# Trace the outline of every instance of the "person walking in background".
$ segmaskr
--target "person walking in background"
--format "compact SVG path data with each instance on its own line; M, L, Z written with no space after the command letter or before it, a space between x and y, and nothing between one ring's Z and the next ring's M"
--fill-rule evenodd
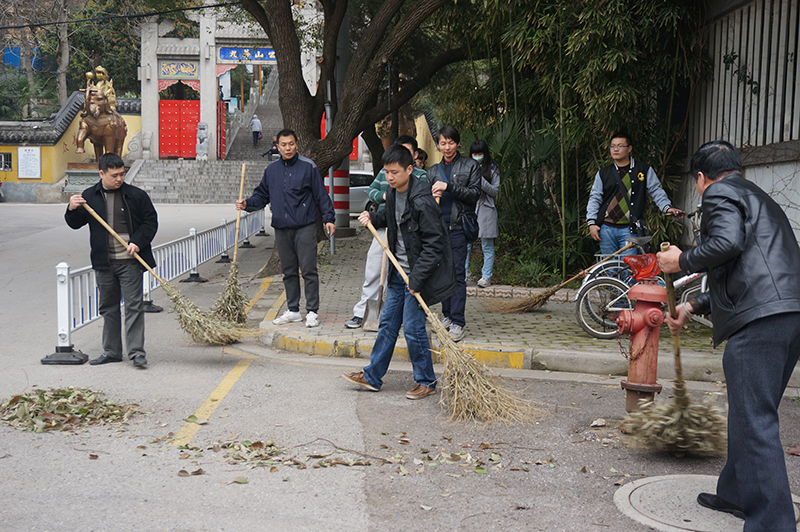
M318 310L320 305L317 260L316 212L319 208L328 237L335 232L335 210L318 169L313 161L298 154L297 136L293 130L283 129L277 136L281 159L270 164L265 170L261 181L249 198L235 201L236 208L250 212L260 210L270 203L272 214L271 225L275 230L275 241L280 260L286 294L287 312L272 321L276 325L282 325L303 320L298 309L301 295L298 268L303 274L307 312L305 324L308 328L319 326Z
M779 430L779 404L800 355L800 250L791 224L783 210L767 193L743 177L739 152L729 142L713 141L702 145L691 158L690 171L702 200L702 217L700 245L686 252L674 246L657 255L659 265L664 273L708 271L709 291L678 306L678 319L666 318L670 331L677 332L686 324L693 313L712 314L714 347L727 340L722 360L728 398L728 438L727 461L718 478L716 493L700 493L696 499L701 506L744 518L744 531L796 532L795 512Z
M476 212L478 220L479 231L478 235L480 239L483 253L483 263L480 278L476 284L483 289L491 285L495 252L494 241L499 235L498 216L495 201L499 191L500 183L500 172L490 153L488 146L484 140L475 140L470 147L470 155L480 166L481 179L480 184L482 192L476 204ZM467 256L465 266L467 277L469 277L469 260L472 246L471 242L467 247Z
M455 271L458 288L455 294L441 303L444 316L443 325L448 328L451 338L457 342L464 338L466 295L466 274L464 266L467 254L467 242L462 223L462 216L469 210L474 212L476 203L481 194L480 181L480 171L478 163L471 158L462 157L458 152L460 141L460 133L451 126L443 126L436 135L437 145L443 156L443 160L428 170L428 181L433 183L431 190L434 198L438 198L440 208L449 231L450 241L455 262Z
M417 154L415 157L415 164L418 168L425 169L426 163L427 165L428 155L426 151L421 148L417 150Z
M260 120L256 114L254 114L250 122L250 127L252 132L254 148L257 148L260 139L262 134L262 125Z
M637 236L645 236L644 215L648 195L652 198L661 212L679 218L684 215L683 211L673 208L652 167L646 163L634 160L631 154L634 145L629 134L622 132L615 132L611 137L609 147L613 163L600 169L595 176L587 206L587 223L591 238L599 242L601 254L606 255L613 254L627 244L626 239L633 234ZM620 255L632 255L637 253L636 248L630 248Z
M80 194L71 196L65 216L66 223L75 230L89 223L92 267L95 271L99 293L99 313L103 318L103 330L102 335L103 353L88 363L96 365L123 361L122 324L120 308L120 300L124 301L125 315L125 342L129 358L137 368L144 368L147 363L144 346L145 324L143 296L143 268L133 253L137 253L150 267L156 267L156 262L151 251L151 243L158 229L157 213L147 192L124 182L125 172L124 161L116 154L112 152L101 155L98 161L100 181ZM85 209L80 206L86 203L115 230L122 239L129 243L126 248L115 238Z
M437 207L427 183L413 176L414 163L412 155L404 146L394 144L385 151L382 161L390 188L386 195L386 208L376 213L362 212L358 219L364 227L371 221L376 228L386 228L387 245L408 277L408 286L393 265L389 277L387 298L380 317L379 329L370 357L370 363L362 371L344 374L343 379L375 392L379 391L393 355L399 331L402 326L413 368L414 387L406 393L406 398L413 400L421 399L435 393L436 383L429 340L426 328L426 314L414 295L419 294L429 306L451 295L456 289L453 260L446 227L441 212Z
M353 317L345 323L345 327L353 330L362 326L368 300L378 300L381 283L380 277L384 252L377 239L373 238L372 242L368 251L365 266L365 279L362 286L361 297L353 309ZM382 211L385 205L386 195L389 187L384 168L382 168L369 187L368 196L370 200L378 205L378 211ZM417 153L417 142L415 138L407 135L403 135L397 138L393 144L404 146L415 157ZM425 181L426 173L415 165L412 172L414 177ZM385 241L386 229L379 229L378 233Z

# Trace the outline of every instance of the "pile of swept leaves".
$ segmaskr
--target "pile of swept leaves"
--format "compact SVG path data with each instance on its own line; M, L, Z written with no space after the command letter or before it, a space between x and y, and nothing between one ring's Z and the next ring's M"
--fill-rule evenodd
M18 429L38 432L53 431L72 431L94 425L125 423L139 410L139 404L121 405L111 403L99 397L103 393L84 388L71 387L66 389L38 390L12 397L9 401L0 405L0 420Z

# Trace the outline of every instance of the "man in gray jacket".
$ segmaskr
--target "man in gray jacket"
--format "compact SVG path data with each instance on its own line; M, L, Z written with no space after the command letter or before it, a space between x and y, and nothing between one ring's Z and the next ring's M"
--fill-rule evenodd
M672 331L679 331L693 313L711 314L714 327L714 345L727 340L723 358L728 400L728 458L718 480L716 494L700 493L697 498L699 505L745 518L744 531L796 532L794 509L779 432L778 406L800 353L800 249L789 221L780 206L759 187L743 178L739 153L730 143L715 140L704 145L692 156L690 170L702 199L701 245L685 252L674 246L658 255L659 266L665 273L708 271L710 291L678 307L678 318L666 320Z

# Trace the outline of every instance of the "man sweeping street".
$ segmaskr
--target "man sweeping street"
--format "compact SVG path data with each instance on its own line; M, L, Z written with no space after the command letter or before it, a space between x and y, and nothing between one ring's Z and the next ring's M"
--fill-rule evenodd
M794 509L779 432L778 406L800 353L800 250L788 219L779 205L755 184L744 179L738 150L726 141L713 141L702 146L691 158L690 171L702 200L701 244L686 253L674 246L658 255L659 265L664 273L708 271L710 291L679 306L677 319L665 318L671 330L680 330L694 313L711 314L714 327L713 338L715 347L727 339L723 360L728 402L728 457L717 483L716 494L700 493L697 500L704 507L745 518L744 531L796 532Z
M104 353L90 361L91 366L123 361L122 326L120 304L121 297L125 308L125 342L129 358L136 367L143 368L147 363L144 345L145 322L144 318L142 266L134 257L135 252L151 267L157 266L150 247L158 227L157 213L147 193L140 189L124 182L125 169L123 160L116 153L106 153L98 159L100 181L80 194L71 196L65 218L68 225L76 230L89 223L92 267L95 271L99 293L99 312L104 321L102 337ZM129 244L125 247L81 206L85 203L91 207Z
M299 270L303 275L307 310L305 324L308 328L319 326L318 312L320 304L319 297L319 280L317 268L317 258L316 209L321 212L328 236L335 232L335 211L319 171L313 161L298 154L297 135L291 130L285 129L278 133L277 138L281 159L270 164L265 170L261 181L249 198L236 201L236 208L250 212L259 210L270 204L272 212L271 224L275 231L275 239L281 266L288 310L272 322L277 325L303 321L299 311L300 293Z
M391 189L387 192L385 209L371 214L365 211L359 217L359 222L365 226L371 221L376 228L386 227L387 245L409 278L408 287L399 272L393 268L389 274L387 299L381 313L378 333L370 357L370 362L363 371L344 374L344 378L371 391L379 391L393 354L399 331L402 325L413 369L414 387L405 395L409 400L421 399L435 393L436 382L426 327L426 315L414 294L418 292L429 306L450 296L456 291L455 268L447 228L427 183L413 176L414 161L411 153L405 146L394 144L386 150L382 159L386 177Z

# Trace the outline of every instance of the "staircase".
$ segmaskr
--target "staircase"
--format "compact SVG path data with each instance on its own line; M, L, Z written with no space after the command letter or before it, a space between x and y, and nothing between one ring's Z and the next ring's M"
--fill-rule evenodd
M247 163L244 190L244 198L249 197L260 181L268 162L265 159L256 161L215 161L173 160L145 161L134 175L129 175L128 182L146 191L154 203L218 204L235 202L238 198L242 163Z

